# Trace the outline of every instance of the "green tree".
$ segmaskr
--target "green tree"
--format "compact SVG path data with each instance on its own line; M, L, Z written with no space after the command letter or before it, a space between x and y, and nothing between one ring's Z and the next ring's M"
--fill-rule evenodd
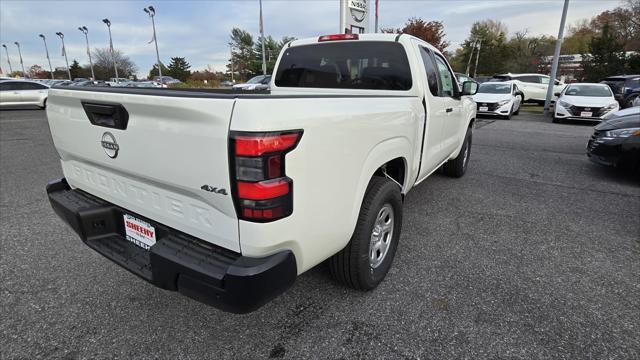
M474 70L475 64L475 56L477 56L477 50L474 54L471 63L470 74L477 73L477 75L491 75L504 72L509 53L509 48L507 44L507 29L505 25L499 21L488 19L489 20L478 21L473 24L468 38L463 42L461 51L456 52L456 58L453 63L462 64L466 68L473 50L476 42L480 44L480 57L478 61L478 68Z
M229 72L233 71L235 80L238 81L246 81L253 73L251 69L251 65L252 61L255 61L254 44L253 36L247 31L237 28L233 28L231 32L229 45L231 49L231 57L227 66Z
M527 31L519 31L507 42L508 50L508 55L505 61L505 71L519 73L526 73L537 72L539 60L544 57L552 55L555 44L555 38L548 36L527 36Z
M273 73L274 67L281 49L290 42L297 38L284 36L280 41L276 41L270 36L265 36L265 58L267 66L267 74ZM252 75L262 74L262 44L259 40L255 42L253 52L254 56L250 63L249 68Z
M151 80L157 76L159 76L159 73L157 64L154 64L150 70L148 75L146 79ZM161 67L163 76L168 76L169 70L163 63L161 63Z
M597 82L608 76L613 75L620 74L625 72L625 61L624 46L610 30L609 23L604 23L602 30L601 35L593 37L589 45L589 54L583 54L582 66L584 73L584 78L588 81Z
M69 69L72 79L74 78L85 77L89 77L91 73L87 74L87 73L83 67L81 67L78 61L74 59Z
M191 67L184 57L172 57L170 63L168 67L168 71L167 75L171 76L174 78L184 82L189 78L191 74L190 67Z

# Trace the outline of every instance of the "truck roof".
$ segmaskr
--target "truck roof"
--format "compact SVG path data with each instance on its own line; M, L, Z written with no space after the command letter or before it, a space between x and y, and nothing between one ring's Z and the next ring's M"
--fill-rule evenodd
M344 42L351 41L375 41L398 42L404 43L410 41L410 39L414 39L428 46L432 50L441 54L439 50L423 40L408 34L380 33L368 33L364 34L352 34L358 36L358 39L350 40L330 40L324 42L330 43L336 41ZM295 40L289 43L289 47L315 44L322 43L319 39L323 36L333 35L331 34L326 34L318 36L300 39Z

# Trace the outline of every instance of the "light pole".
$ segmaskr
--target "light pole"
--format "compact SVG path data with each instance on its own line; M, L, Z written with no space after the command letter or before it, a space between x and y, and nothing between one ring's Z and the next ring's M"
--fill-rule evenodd
M13 73L13 72L9 56L8 51L8 49L6 45L4 44L2 44L2 47L5 48L6 53L7 57L7 61L9 66L9 70L10 70L9 74Z
M234 48L232 44L229 44L230 48L231 58L231 82L234 83L234 55L233 50Z
M262 52L262 67L263 75L266 75L267 69L266 61L265 56L265 45L264 28L263 24L262 5L262 0L259 0L260 10L260 27Z
M18 43L17 41L13 43L17 46L18 49L20 62L22 69L22 77L25 78L26 76L25 70L24 69L23 60L21 54L21 50L19 42Z
M40 36L43 40L45 46L46 56L50 69L50 73L52 81L54 79L54 75L50 60L48 49L45 36L43 34L39 34L39 38Z
M480 54L482 42L482 39L480 39L478 43L478 48L476 56L475 66L474 69L474 73L473 78L475 78L476 77L478 65Z
M545 100L544 111L544 115L547 116L549 111L550 104L553 93L558 66L564 30L568 8L569 0L565 0L561 20L558 37L555 48L554 55L550 77Z
M72 80L70 71L68 61L66 50L64 42L64 34L61 32L56 32L56 36L57 34L60 38L62 43L62 52L65 58L66 66L69 79L70 80Z
M107 19L106 18L101 21L107 25L108 29L110 42L109 44L109 48L114 66L116 81L116 83L119 83L119 79L118 74L117 65L114 53L112 38L110 27L111 26L111 22Z
M157 62L160 80L161 84L162 82L162 75L161 66L162 66L160 61L159 54L157 39L155 27L154 17L155 15L155 10L153 6L149 6L143 9L149 16L151 18L153 31L153 40L155 44L156 53L157 57Z
M95 76L90 49L88 38L88 28L85 26L81 26L83 27L78 27L78 31L79 30L85 35L86 43L86 47L87 53L90 63L91 72L92 76L92 80L95 81Z

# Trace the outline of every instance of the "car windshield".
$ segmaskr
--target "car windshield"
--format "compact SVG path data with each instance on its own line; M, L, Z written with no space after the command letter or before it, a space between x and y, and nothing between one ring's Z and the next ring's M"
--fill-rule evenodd
M608 86L590 85L572 85L567 88L564 95L571 96L601 97L608 97L612 96L611 91Z
M511 89L511 84L500 84L484 83L479 86L478 93L501 94L506 94L510 93Z
M254 77L247 81L247 84L256 84L261 82L261 80L263 80L265 76L263 75L259 76Z

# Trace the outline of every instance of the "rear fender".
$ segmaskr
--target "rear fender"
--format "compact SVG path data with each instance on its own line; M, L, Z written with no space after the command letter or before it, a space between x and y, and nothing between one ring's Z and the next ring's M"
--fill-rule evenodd
M409 179L414 179L416 174L409 174L412 161L409 154L412 154L412 148L409 139L402 137L398 137L385 140L374 147L369 153L363 164L361 173L356 190L356 200L353 205L351 213L351 221L354 230L367 187L374 174L381 166L394 159L399 158L403 158L405 162L404 184L402 184L402 194L408 192L413 184L409 182ZM353 232L349 236L345 241L345 246L349 239Z

